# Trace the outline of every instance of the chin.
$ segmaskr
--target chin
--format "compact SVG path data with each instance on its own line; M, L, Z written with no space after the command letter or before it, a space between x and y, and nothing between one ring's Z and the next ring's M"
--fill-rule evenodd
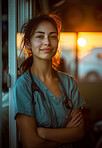
M53 54L49 55L51 54L47 55L46 55L42 58L46 60L51 60L55 55L56 53Z

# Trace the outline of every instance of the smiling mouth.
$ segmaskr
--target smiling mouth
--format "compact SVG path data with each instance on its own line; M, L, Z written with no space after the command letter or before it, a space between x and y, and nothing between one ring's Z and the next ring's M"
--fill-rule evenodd
M40 50L45 52L48 53L52 51L54 49L47 48L45 49L40 49Z

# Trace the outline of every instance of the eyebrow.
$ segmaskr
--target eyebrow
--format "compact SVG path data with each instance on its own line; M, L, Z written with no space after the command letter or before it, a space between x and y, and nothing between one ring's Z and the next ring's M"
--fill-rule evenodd
M35 34L38 33L46 34L44 33L46 32L38 31L36 32L35 33ZM57 32L50 32L50 34L56 33L57 35Z

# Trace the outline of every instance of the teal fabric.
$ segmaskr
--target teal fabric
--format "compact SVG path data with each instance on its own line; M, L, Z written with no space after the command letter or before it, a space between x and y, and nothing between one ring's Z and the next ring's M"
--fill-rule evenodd
M26 72L18 78L14 86L14 92L15 112L15 117L16 119L16 115L19 113L25 114L30 116L35 117L37 125L38 126L47 127L50 123L51 120L51 128L60 128L65 126L68 120L70 116L70 110L66 109L65 104L63 104L63 102L65 99L64 93L60 83L59 82L59 87L62 92L61 96L57 99L55 97L48 89L40 79L33 74L32 75L34 80L42 91L44 93L45 99L41 97L41 94L37 91L36 91L33 93L36 104L34 105L32 102L31 82L31 81L29 73L30 72ZM80 108L84 103L84 101L80 94L78 90L77 84L75 80L72 76L70 76L67 74L60 72L57 71L57 73L63 84L66 90L68 97L72 100L74 108L73 106L73 108L74 110ZM62 146L58 148L70 148L72 147L71 144L65 144ZM67 116L68 118L66 118Z

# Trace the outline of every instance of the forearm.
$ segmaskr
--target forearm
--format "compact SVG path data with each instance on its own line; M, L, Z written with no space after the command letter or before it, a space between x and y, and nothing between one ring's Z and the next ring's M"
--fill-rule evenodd
M44 140L39 140L33 145L35 146L31 148L55 148L61 145L61 143L51 141L47 140L46 140L42 139Z
M55 129L43 128L42 133L41 132L42 138L43 138L47 140L55 141L56 142L67 143L71 143L81 139L83 137L84 133L84 128L82 127L78 127L74 128L61 128Z
M49 148L47 147L51 148L55 148L61 145L62 144L57 142L46 140L38 136L33 137L35 138L31 137L28 137L28 141L30 142L27 142L23 141L23 138L22 140L23 148Z

